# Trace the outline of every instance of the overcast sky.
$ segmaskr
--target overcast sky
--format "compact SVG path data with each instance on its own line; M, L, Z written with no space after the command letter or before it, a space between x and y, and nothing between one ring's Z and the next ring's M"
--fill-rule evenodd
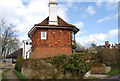
M118 41L118 3L116 2L104 2L101 0L98 1L100 2L93 2L95 1L88 2L85 0L81 2L78 0L77 1L73 0L74 1L70 0L63 1L63 2L59 0L58 3L58 15L66 21L71 24L73 24L81 30L76 34L76 41L85 46L86 46L91 43L94 43L98 45L100 44L104 44L104 42L108 40L111 43L117 43ZM6 22L13 23L15 26L16 24L16 29L19 30L18 34L19 38L21 41L27 39L28 39L27 33L33 26L33 25L38 23L42 21L48 16L49 12L48 4L49 0L0 0L0 18L4 18L8 21Z

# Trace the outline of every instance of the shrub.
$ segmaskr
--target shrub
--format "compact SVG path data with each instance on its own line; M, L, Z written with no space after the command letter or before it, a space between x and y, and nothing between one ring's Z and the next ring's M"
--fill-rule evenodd
M25 65L30 65L27 67L28 68L32 70L32 73L30 78L35 79L48 79L46 78L55 79L63 79L67 77L68 79L68 77L71 78L81 78L82 75L90 70L90 62L87 62L88 58L89 60L89 55L91 54L85 53L81 53L77 54L73 54L68 56L69 55L61 55L49 58L43 59L38 58L34 59L29 59L28 58L29 62L30 63L24 62L24 64L23 63L24 68L27 68L24 66Z
M66 72L70 72L74 75L76 76L77 75L83 74L90 70L90 62L85 62L87 61L89 57L85 56L87 55L91 55L89 54L85 53L87 54L83 53L85 54L81 53L83 54L80 53L79 54L75 54L68 56L66 55L62 55L54 57L48 61L51 63L54 65L55 65L56 68L60 70L64 70L64 74Z
M94 54L93 59L96 63L103 63L110 66L114 66L118 65L118 58L117 60L118 56L117 58L117 52L112 50L108 48L97 48L97 54Z
M56 56L54 57L49 59L48 62L56 66L56 68L63 68L66 63L68 62L68 58L69 56L62 54L63 55Z
M21 72L22 64L23 64L23 60L21 55L20 54L17 58L15 68L17 71Z
M88 62L86 62L88 58L85 56L80 55L82 54L75 54L71 56L70 55L69 60L65 67L66 70L72 72L73 74L80 75L81 73L85 73L90 70L90 63Z

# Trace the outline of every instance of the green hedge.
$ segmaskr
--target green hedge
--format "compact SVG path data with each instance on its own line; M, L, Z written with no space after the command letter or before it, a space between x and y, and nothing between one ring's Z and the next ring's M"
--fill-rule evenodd
M22 56L18 56L16 62L15 66L15 70L19 71L20 73L21 71L21 70L23 62Z

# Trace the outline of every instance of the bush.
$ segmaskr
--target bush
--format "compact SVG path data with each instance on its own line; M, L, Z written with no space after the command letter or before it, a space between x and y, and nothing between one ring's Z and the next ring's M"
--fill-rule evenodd
M75 54L71 56L70 55L69 60L65 67L66 70L72 72L73 74L80 75L81 73L85 73L89 71L90 69L90 63L88 62L86 62L88 58L84 56L83 56L80 54Z
M97 54L94 54L93 59L96 63L103 63L110 66L114 66L118 65L118 58L117 60L118 56L117 58L117 52L112 50L108 48L97 48Z
M17 71L21 72L22 64L23 64L23 60L21 55L20 54L17 58L15 68Z
M56 68L63 68L64 66L68 61L68 56L63 54L62 55L56 56L52 58L48 59L48 62L54 65L55 65Z
M90 69L90 62L85 62L90 58L85 55L91 55L89 54L85 53L87 54L83 53L85 54L81 53L83 54L80 53L78 54L74 54L69 56L63 55L58 56L54 57L48 61L50 62L54 65L55 65L56 68L60 70L64 70L64 74L66 72L72 72L70 73L76 76L77 75L83 74L89 71Z
M48 79L46 78L55 79L64 79L68 78L68 77L72 79L77 78L81 78L84 74L90 70L90 62L87 62L88 58L89 60L89 55L91 55L86 53L82 54L81 53L77 54L73 54L68 56L69 55L61 55L49 58L43 59L38 59L40 58L34 59L29 59L29 64L28 68L32 70L32 73L30 78L35 79ZM25 63L25 61L23 65L27 65Z

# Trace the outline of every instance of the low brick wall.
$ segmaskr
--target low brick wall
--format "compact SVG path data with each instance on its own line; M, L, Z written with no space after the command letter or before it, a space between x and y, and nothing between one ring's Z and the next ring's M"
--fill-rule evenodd
M27 59L23 61L23 65L21 71L21 73L30 79L31 75L32 71L31 73L32 70L30 68L30 62L32 61Z
M61 54L65 54L68 55L72 54L72 48L70 47L39 47L41 46L37 47L34 49L35 50L31 52L31 54L30 58L47 58L57 56Z
M31 75L32 71L31 69L22 67L21 73L30 79L31 79Z

